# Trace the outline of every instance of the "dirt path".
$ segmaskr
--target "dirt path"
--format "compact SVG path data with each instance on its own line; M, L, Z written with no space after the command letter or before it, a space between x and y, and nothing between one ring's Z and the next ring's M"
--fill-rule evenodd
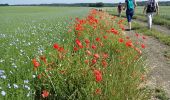
M146 62L147 66L150 70L149 71L148 78L148 82L147 82L149 86L151 86L153 88L157 87L159 88L163 88L166 92L167 93L169 98L170 98L170 60L169 60L164 56L164 52L166 51L170 51L170 46L165 45L161 43L156 39L152 37L147 37L147 38L144 42L144 43L146 46L145 53L146 51L147 58ZM132 31L125 31L125 34L130 37L133 38L135 38L135 33Z

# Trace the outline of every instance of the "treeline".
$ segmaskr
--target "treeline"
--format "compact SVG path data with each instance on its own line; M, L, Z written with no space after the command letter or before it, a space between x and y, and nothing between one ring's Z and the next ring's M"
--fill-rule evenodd
M96 3L78 3L68 4L60 3L46 4L26 4L14 5L4 4L0 4L0 6L60 6L75 7L115 7L119 4L117 3L112 4L114 3L106 3L98 2ZM170 1L163 1L159 2L159 5L162 6L170 6ZM143 2L137 2L137 5L140 6L144 6L146 3L146 1L141 1Z
M9 4L0 4L0 6L9 6Z

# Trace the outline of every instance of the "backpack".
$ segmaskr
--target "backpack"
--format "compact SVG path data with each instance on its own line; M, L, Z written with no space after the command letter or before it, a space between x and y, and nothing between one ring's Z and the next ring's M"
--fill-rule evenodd
M156 5L155 0L151 0L147 6L147 8L146 12L148 13L152 12L156 12Z
M134 4L133 0L127 0L127 9L132 10L134 9Z

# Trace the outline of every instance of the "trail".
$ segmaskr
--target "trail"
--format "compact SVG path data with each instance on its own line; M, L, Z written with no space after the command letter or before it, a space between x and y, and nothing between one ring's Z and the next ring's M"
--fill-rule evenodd
M145 39L144 43L146 46L145 50L144 51L146 52L147 58L146 62L147 68L149 68L150 69L148 75L148 80L147 84L153 88L159 87L157 88L163 88L168 95L169 99L170 97L170 60L169 60L164 56L164 52L166 51L170 51L170 46L168 46L159 42L160 41L154 38L155 37L148 36L146 40ZM135 32L133 31L125 31L125 34L133 39L134 37L135 39ZM141 37L140 39L142 39Z

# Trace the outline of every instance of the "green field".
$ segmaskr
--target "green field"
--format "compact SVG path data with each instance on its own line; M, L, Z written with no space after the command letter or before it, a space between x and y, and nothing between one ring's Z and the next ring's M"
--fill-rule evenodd
M33 76L32 75L32 71L33 69L31 60L36 56L47 52L54 42L58 41L62 41L60 39L60 34L65 33L63 32L68 32L67 27L68 27L70 22L76 17L81 17L85 15L86 15L90 8L70 7L15 7L0 7L0 43L0 76L3 78L0 78L0 93L2 90L6 92L6 97L3 97L0 95L1 100L3 98L6 100L13 100L15 97L15 100L24 100L31 99L29 95L33 94L33 91L29 88L32 88L31 82L26 82L24 83L24 80L31 80ZM26 88L24 88L24 84L26 85Z
M168 28L170 28L170 15L168 9L170 9L170 6L160 6L159 8L160 12L159 10L159 15L154 15L153 20L154 23L160 25L162 25ZM137 6L136 10L135 11L134 18L136 18L143 21L147 21L147 19L145 15L144 16L143 11L144 7L140 6ZM108 7L109 8L105 8L103 9L107 9L109 12L115 14L113 15L117 15L117 8L116 7L112 8ZM122 15L125 16L125 11L123 11Z
M144 35L140 34L141 41L139 38L138 34L133 34L137 37L134 39L125 36L123 31L125 30L124 23L126 20L113 16L108 13L95 10L89 10L92 8L70 7L40 7L26 6L28 7L20 6L13 6L8 7L0 7L0 75L0 100L54 100L105 100L147 100L150 98L152 90L142 85L147 79L146 76L146 68L144 50L146 46L143 41L146 39Z

